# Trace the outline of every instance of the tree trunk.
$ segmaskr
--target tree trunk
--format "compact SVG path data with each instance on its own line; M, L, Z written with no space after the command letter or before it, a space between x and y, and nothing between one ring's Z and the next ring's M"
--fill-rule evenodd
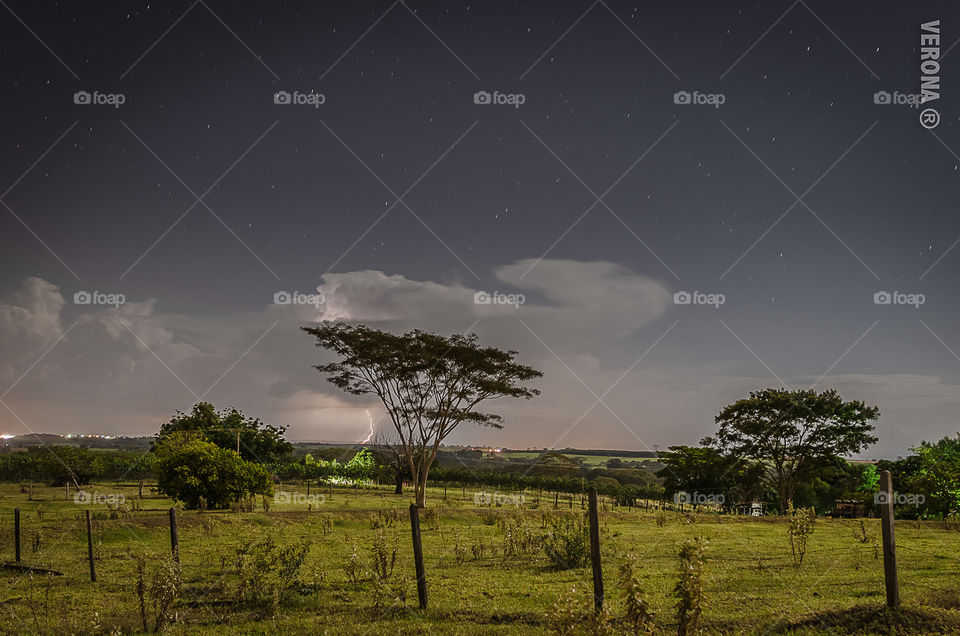
M394 494L403 494L403 474L401 471L397 471L395 478L395 487Z
M425 508L425 484L421 483L417 483L415 487L415 495L416 493L415 501L417 508Z

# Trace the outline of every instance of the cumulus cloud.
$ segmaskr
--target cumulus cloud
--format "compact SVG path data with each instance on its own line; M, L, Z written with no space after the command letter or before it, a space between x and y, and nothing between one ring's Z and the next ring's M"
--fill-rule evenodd
M30 370L4 399L20 419L0 408L0 432L62 432L151 433L176 410L187 410L198 398L237 408L275 424L288 426L291 439L358 440L365 436L369 420L383 414L372 400L342 394L311 367L326 358L297 327L321 320L349 320L396 332L417 328L445 333L475 331L486 344L520 351L520 359L543 370L542 395L533 401L499 401L490 407L508 420L504 431L464 428L455 440L511 446L600 446L643 449L657 444L692 443L713 432L713 417L724 404L775 382L738 373L727 361L710 359L708 351L689 357L689 333L671 332L653 355L636 365L637 357L669 327L670 291L659 281L613 263L547 259L520 261L493 269L493 282L482 290L459 282L441 283L370 270L327 274L316 285L325 302L318 305L272 305L218 316L163 312L153 298L132 299L118 308L69 305L55 284L29 277L0 303L1 392ZM881 405L882 443L875 452L898 451L956 425L951 416L960 404L958 387L929 374L839 374L821 379L819 387L834 386L846 397ZM480 291L522 295L522 304L475 303L474 295ZM815 382L817 377L784 378L799 386Z
M472 325L482 325L485 334L512 340L525 331L524 324L553 348L587 352L600 341L610 342L623 338L660 317L670 302L671 294L662 283L613 263L526 259L495 269L494 274L503 289L475 289L463 285L411 280L401 275L388 275L378 271L361 271L327 275L317 289L327 300L316 313L316 320L346 320L449 332L465 330ZM479 291L521 297L523 303L477 303L474 296Z
M60 316L64 301L56 286L40 278L28 277L0 306L0 348L4 352L0 364L0 379L10 385L16 378L15 373L22 363L32 355L39 355L61 337L63 332Z

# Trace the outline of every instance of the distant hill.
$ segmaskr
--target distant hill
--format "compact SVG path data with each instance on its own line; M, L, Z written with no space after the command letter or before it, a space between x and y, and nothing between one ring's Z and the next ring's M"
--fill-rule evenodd
M105 449L132 450L146 450L150 448L150 443L155 438L151 436L137 437L89 435L63 435L43 433L35 433L24 435L18 435L0 441L0 447L6 450L14 450L37 446L66 446Z

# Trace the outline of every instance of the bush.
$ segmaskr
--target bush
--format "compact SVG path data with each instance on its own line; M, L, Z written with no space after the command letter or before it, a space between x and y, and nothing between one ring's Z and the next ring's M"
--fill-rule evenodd
M543 551L551 561L557 569L566 570L585 566L588 559L589 547L589 529L585 516L560 515L549 520L549 529L542 537Z
M654 619L654 615L645 596L635 570L635 560L632 555L628 555L627 560L620 568L620 584L624 597L624 618L631 634L650 633L656 631L656 625Z
M272 616L276 610L287 598L290 592L300 585L298 575L309 551L309 544L305 543L288 546L278 545L271 536L262 540L245 544L237 549L237 568L240 579L237 589L237 597L245 605L254 611L259 618Z
M399 540L397 536L393 536L393 543L389 542L383 529L381 529L374 538L371 547L371 568L375 579L386 580L392 575L396 562L399 549Z
M801 565L805 555L808 539L813 530L816 514L813 508L806 508L794 509L792 502L788 502L788 506L787 513L789 517L789 522L788 533L794 564L797 566Z
M268 471L258 464L245 461L234 451L221 448L211 443L199 440L193 440L173 448L161 447L157 470L158 491L182 502L188 509L199 509L203 500L207 508L227 508L233 503L256 494L272 495L272 485Z
M704 552L707 542L704 538L697 537L693 539L688 539L681 543L679 551L679 563L678 580L674 588L674 594L678 599L675 606L678 625L678 636L698 633L701 614L701 607L704 597L702 580L704 560Z
M173 608L176 602L182 587L180 565L172 558L162 559L155 567L152 577L148 577L146 570L146 556L137 556L137 573L136 592L138 599L138 606L142 627L145 632L151 631L149 625L149 619L153 618L153 632L161 632L165 626L176 619L176 613Z

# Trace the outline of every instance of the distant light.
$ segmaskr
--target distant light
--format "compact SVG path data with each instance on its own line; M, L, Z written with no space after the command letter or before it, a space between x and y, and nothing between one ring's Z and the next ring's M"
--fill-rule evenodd
M5 439L3 440L10 439L11 439L15 437L15 435L9 434L0 434L0 439Z

